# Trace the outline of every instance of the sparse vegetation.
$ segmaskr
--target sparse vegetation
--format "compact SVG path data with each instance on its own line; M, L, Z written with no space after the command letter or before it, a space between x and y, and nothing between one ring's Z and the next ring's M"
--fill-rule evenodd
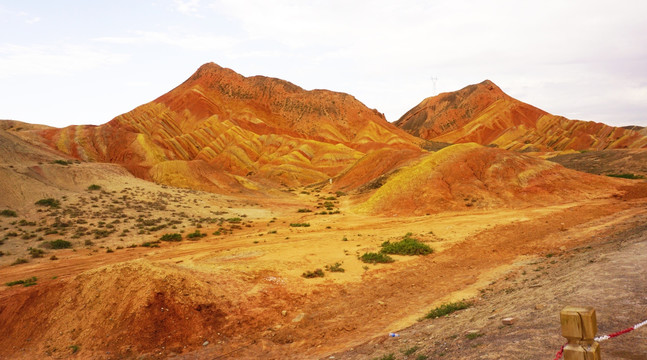
M91 191L100 190L101 188L101 186L96 184L89 185L87 189Z
M36 285L37 279L37 277L30 277L30 278L8 282L7 281L6 286L10 286L9 287L17 285L22 285L25 287Z
M54 249L63 249L72 248L72 243L68 241L60 239L55 240L47 242L43 244L43 247Z
M378 358L373 359L375 360L395 360L395 355L392 353L390 353Z
M7 209L0 211L0 216L9 217L17 217L17 213L15 211Z
M462 301L457 302L453 302L444 304L430 311L425 317L425 318L429 319L433 319L448 315L454 312L465 309L470 307L469 303Z
M403 351L403 353L405 356L409 356L415 353L419 348L418 346L414 346L409 348L408 348Z
M290 226L293 227L310 227L310 224L308 223L290 223Z
M188 239L198 239L207 236L207 234L206 233L202 233L198 230L196 229L193 233L189 233L187 236Z
M66 166L71 164L74 162L70 160L70 161L58 159L51 162L54 164L57 164Z
M431 254L433 251L429 246L421 242L417 239L411 237L412 233L407 233L401 241L392 243L388 241L382 243L382 248L381 252L388 254L409 255L424 255Z
M302 277L307 278L313 278L320 277L324 277L325 275L322 269L317 269L313 271L307 271L302 274Z
M11 264L12 266L21 264L28 263L28 260L27 260L23 258L18 258Z
M307 213L312 212L312 210L305 208L301 208L296 212L301 213Z
M326 265L325 268L327 271L332 272L345 272L345 269L342 268L342 263L338 262L334 263L336 264L330 265Z
M160 240L165 241L172 241L177 242L182 240L182 235L178 233L168 233L161 236Z
M379 263L391 263L395 261L395 260L386 254L379 252L381 253L368 252L359 257L362 262L374 264Z
M32 258L42 258L45 253L42 249L40 249L29 247L31 248L28 248L29 253Z
M469 333L465 335L467 339L472 340L473 340L484 335L483 333Z
M59 208L60 206L60 201L56 199L52 198L43 198L45 199L41 199L35 202L36 205L49 207L52 208Z

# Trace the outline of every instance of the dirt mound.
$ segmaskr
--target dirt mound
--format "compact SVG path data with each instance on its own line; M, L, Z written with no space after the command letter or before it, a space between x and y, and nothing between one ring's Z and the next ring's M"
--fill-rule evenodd
M410 214L421 215L442 211L537 205L542 205L610 195L616 192L616 188L625 182L573 171L551 162L498 149L487 148L473 143L454 145L423 157L418 163L401 168L399 172L391 177L364 203L357 207L358 211L376 214L395 215L405 215Z
M35 343L43 347L39 353L46 352L56 358L65 358L71 353L73 345L79 347L87 357L108 351L114 356L133 356L159 351L180 353L187 348L195 348L222 329L231 306L221 299L221 287L196 278L187 272L183 273L169 266L154 265L142 259L88 271L67 282L53 283L49 286L40 286L13 294L4 300L0 309L0 326L5 334L11 334L1 338L0 355L5 356L20 354L15 350Z
M510 150L541 151L583 150L592 149L647 148L647 136L638 130L608 126L600 123L572 120L559 116L555 116L507 95L491 81L487 80L479 84L469 86L456 92L444 93L424 100L401 117L394 124L412 134L428 140L453 143L475 142L484 145L493 145Z
M366 153L379 148L417 149L418 139L388 123L382 114L367 107L350 95L324 90L307 91L286 81L260 76L246 77L211 63L202 66L184 83L150 103L143 105L100 126L72 126L67 128L44 130L40 132L48 145L79 159L121 164L138 177L162 182L177 176L160 174L165 169L178 169L175 165L158 167L152 175L150 169L161 163L172 161L202 161L212 168L209 172L201 165L201 176L192 176L188 187L218 189L225 194L229 187L214 183L209 178L220 172L247 178L238 187L242 189L269 182L275 186L299 186L325 180L338 174Z

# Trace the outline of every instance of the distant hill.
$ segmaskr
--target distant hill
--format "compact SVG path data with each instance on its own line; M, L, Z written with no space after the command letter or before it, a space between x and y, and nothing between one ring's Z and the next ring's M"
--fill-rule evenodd
M440 94L426 99L410 110L393 124L420 138L441 142L456 143L475 142L484 145L490 145L510 150L527 151L596 150L627 148L647 148L647 138L645 132L637 129L612 127L605 124L575 120L553 115L509 96L491 81L487 80L479 84L468 86L458 91Z
M48 145L78 159L121 164L136 176L165 184L217 192L252 191L268 188L299 186L326 180L337 175L370 151L388 148L423 152L417 144L421 141L391 124L378 111L370 109L350 95L324 90L307 91L287 81L261 76L246 77L212 63L202 66L185 82L161 97L120 116L101 126L73 126L62 129L47 129L40 132Z

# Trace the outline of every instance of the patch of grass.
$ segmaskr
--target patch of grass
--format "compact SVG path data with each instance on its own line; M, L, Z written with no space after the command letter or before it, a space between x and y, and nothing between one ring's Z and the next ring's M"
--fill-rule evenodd
M395 355L393 353L389 353L391 354L388 354L378 358L374 358L374 360L395 360Z
M77 345L72 345L68 347L71 351L72 354L74 354L79 351L79 346Z
M336 264L330 265L326 265L325 268L327 271L332 272L345 272L345 269L342 268L342 263L338 262L334 263Z
M39 249L30 247L28 250L32 258L42 258L45 253L46 252L41 249Z
M313 271L307 271L302 274L302 277L307 278L313 278L320 277L324 277L325 275L322 269L317 269Z
M413 347L406 349L403 352L404 355L407 356L414 354L419 348L418 346L413 346Z
M11 264L12 266L21 264L28 263L28 260L27 260L23 258L18 258Z
M293 227L310 227L310 224L308 223L290 223L290 226Z
M469 303L462 301L457 302L453 302L444 304L430 311L425 317L425 318L429 319L433 319L448 315L454 312L465 309L470 307Z
M187 234L187 238L190 239L198 239L207 236L207 234L206 233L202 233L198 230L196 230L192 233Z
M301 208L300 210L299 208L297 212L300 213L307 213L312 212L312 210L305 208Z
M465 335L469 340L473 340L484 335L483 333L469 333Z
M151 247L151 248L155 247L159 247L159 241L154 241L150 242L145 242L140 245L140 246L145 247Z
M9 217L17 217L17 213L15 211L7 209L0 211L0 216Z
M416 360L427 360L428 357L425 355L421 355L423 354L419 355L416 358ZM441 355L440 353L439 356L443 356L444 354Z
M165 241L172 241L177 242L182 240L182 235L178 233L169 233L162 235L160 238L160 240Z
M243 220L239 217L234 217L232 218L228 218L226 221L230 223L239 223Z
M395 261L395 260L386 254L382 253L366 253L359 257L362 262L374 264L379 263L391 263Z
M618 178L631 179L644 179L645 177L641 175L637 175L632 173L624 173L620 174L606 174L606 176Z
M429 246L421 242L417 239L410 237L412 233L409 233L404 236L402 240L398 242L391 243L388 241L382 243L382 248L381 252L388 254L411 255L425 255L430 254L434 251Z
M336 191L336 193L335 193L337 197L341 197L347 195L345 192L341 191Z
M45 199L41 199L35 202L36 205L42 206L46 206L52 208L59 208L60 206L60 201L56 199L52 198L43 198Z
M44 243L45 247L48 247L52 249L63 249L72 248L72 243L68 241L60 239L56 239L58 240L51 241Z
M89 185L87 189L91 191L100 190L101 188L101 186L96 184Z
M36 285L37 277L30 277L30 278L8 282L4 285L9 286L22 285L25 287Z
M68 161L59 159L57 160L52 161L53 164L57 164L66 166L71 164L74 162L72 161Z

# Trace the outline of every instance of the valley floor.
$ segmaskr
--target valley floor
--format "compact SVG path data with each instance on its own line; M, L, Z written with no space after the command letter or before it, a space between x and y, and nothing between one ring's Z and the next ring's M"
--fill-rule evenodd
M414 217L375 217L353 214L347 197L325 200L333 194L300 193L287 198L227 203L215 197L201 205L228 210L222 221L185 222L177 231L206 233L196 241L162 242L155 247L125 246L159 238L162 233L108 237L93 247L56 250L58 260L36 259L26 264L0 266L2 283L37 276L38 284L30 287L0 286L0 325L8 335L0 338L0 358L67 357L72 353L91 358L296 358L372 359L392 352L398 360L423 355L431 358L497 359L508 353L513 358L550 358L561 344L557 319L560 307L573 304L596 306L602 334L642 321L647 304L644 295L644 225L647 214L642 190L632 196L599 199L538 208L479 210ZM414 257L396 255L394 264L369 265L357 259L361 254L378 250L384 241L398 241L408 232L436 250L430 255ZM476 305L447 318L417 321L439 304L463 299L474 301ZM628 360L647 352L627 339L605 344ZM331 266L338 262L345 272L325 272L323 278L303 279L302 273ZM326 200L340 213L317 215ZM500 317L515 316L520 320L513 326L501 326ZM471 341L462 335L468 330L478 330L485 335ZM231 216L244 216L233 222L243 226L224 228ZM414 346L418 348L408 357L401 352ZM398 338L386 337L392 331L401 332Z

